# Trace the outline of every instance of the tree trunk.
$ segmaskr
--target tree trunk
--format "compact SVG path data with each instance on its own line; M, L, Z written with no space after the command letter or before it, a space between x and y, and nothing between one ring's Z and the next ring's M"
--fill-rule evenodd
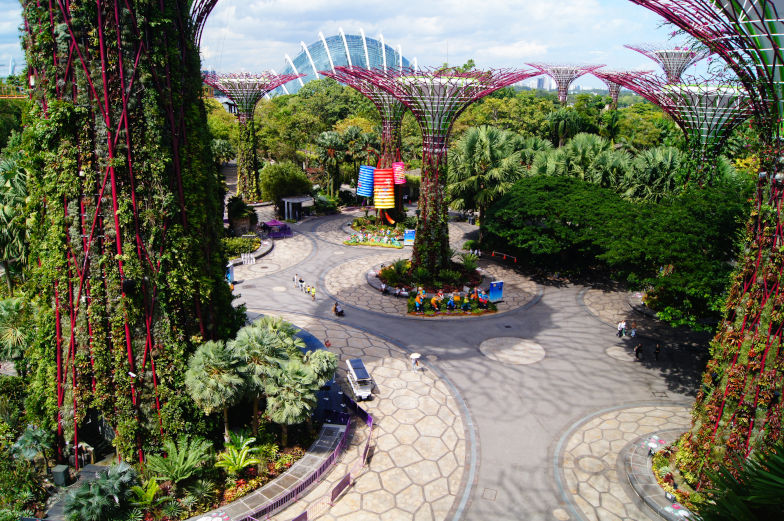
M258 434L258 423L259 401L259 395L255 395L253 402L253 416L252 429L253 435L255 438Z
M228 417L228 409L226 406L223 410L224 424L224 440L227 444L230 440L230 435Z
M10 296L13 297L14 295L13 288L13 284L10 272L10 264L6 261L2 261L3 269L4 267L5 277L9 291Z
M446 168L445 170L447 154L445 137L437 136L424 139L422 172L420 196L418 206L420 213L417 229L412 260L412 268L425 267L433 277L442 269L448 267L449 257L449 243L447 209L445 194Z
M480 246L482 245L483 239L484 238L483 233L482 224L484 223L485 211L485 207L480 205L479 210L479 237L478 241Z
M288 426L284 423L281 424L281 443L282 447L286 448L288 445Z

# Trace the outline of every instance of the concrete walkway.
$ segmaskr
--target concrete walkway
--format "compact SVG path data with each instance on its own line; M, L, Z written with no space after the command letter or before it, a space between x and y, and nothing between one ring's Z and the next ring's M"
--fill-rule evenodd
M541 520L592 519L590 511L578 505L578 496L563 479L563 462L579 457L563 438L585 424L585 419L604 411L647 407L639 418L656 418L653 426L642 420L634 430L634 436L688 424L684 416L658 417L658 410L687 409L697 388L705 346L692 342L679 342L677 331L657 361L653 355L654 336L646 336L643 360L634 360L630 338L618 339L612 321L602 320L602 313L613 313L613 307L628 302L628 295L559 281L543 281L538 288L541 298L530 305L500 314L465 320L434 321L414 320L377 311L346 306L346 316L337 320L352 332L349 337L329 337L334 347L373 357L356 331L384 342L388 350L399 353L372 369L401 371L388 373L390 388L372 404L385 418L380 425L391 423L396 429L378 438L378 450L416 455L424 465L426 459L407 435L398 436L397 426L418 426L421 420L439 416L435 412L399 407L392 385L408 386L403 367L394 367L396 356L405 366L405 352L421 352L430 379L443 385L442 393L454 400L455 425L461 425L465 448L460 484L438 499L425 495L404 499L403 492L374 472L360 476L354 488L330 510L330 518L389 519ZM311 219L295 226L296 238L277 241L273 253L256 264L236 269L238 301L253 309L263 309L305 318L296 320L321 320L335 325L331 311L335 270L350 265L364 267L387 254L387 250L344 246L337 240L350 215ZM294 272L318 288L315 302L292 286ZM401 471L418 462L381 457L386 472ZM471 226L459 222L454 244L472 235ZM424 511L405 510L412 500L429 505ZM286 241L290 241L290 254L272 258ZM365 291L361 279L340 291ZM587 498L589 505L603 513L601 499ZM407 417L413 409L425 414L420 420ZM376 505L371 498L378 490L385 499ZM635 512L626 512L625 519L646 519ZM498 353L507 346L524 351ZM611 468L614 451L604 463ZM393 250L390 257L400 256L401 250ZM346 270L349 278L357 270Z

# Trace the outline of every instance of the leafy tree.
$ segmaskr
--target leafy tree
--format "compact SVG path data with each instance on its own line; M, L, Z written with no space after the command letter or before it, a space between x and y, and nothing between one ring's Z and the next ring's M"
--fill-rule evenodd
M484 221L486 209L510 188L524 174L520 154L513 151L514 135L492 127L484 126L471 128L456 144L448 159L449 163L446 190L454 208L478 210L480 223Z
M163 448L166 455L148 455L146 463L147 471L163 480L172 482L175 487L199 474L204 466L210 462L212 457L211 450L211 444L205 439L196 437L192 438L181 436L177 442L170 440L164 441Z
M607 110L601 116L599 134L614 143L620 134L620 118L617 110Z
M308 421L316 405L316 392L319 386L315 374L305 365L301 361L292 359L280 364L279 369L273 373L273 377L267 391L267 413L271 420L281 425L282 431L282 446L288 446L288 426Z
M602 121L602 117L606 107L610 102L610 98L605 96L587 93L581 93L576 95L573 107L580 116L581 120L581 131L591 133L598 133Z
M225 440L229 440L228 413L228 408L235 404L239 399L244 381L239 369L239 361L232 350L227 348L223 341L209 341L202 344L190 358L188 362L188 368L185 374L185 385L188 393L199 408L209 415L222 409L223 415Z
M27 100L11 99L0 99L0 150L6 147L12 133L21 131L22 127L22 113L26 110Z
M274 203L277 211L280 212L281 204L281 199L288 196L299 195L310 193L312 186L309 180L299 167L290 162L280 162L282 163L269 164L264 167L261 172L261 185L263 198Z
M700 507L696 518L701 521L760 521L778 519L784 511L784 443L780 442L772 448L753 453L746 461L736 461L734 465L722 465L717 471L709 473L713 488L707 491L710 499Z

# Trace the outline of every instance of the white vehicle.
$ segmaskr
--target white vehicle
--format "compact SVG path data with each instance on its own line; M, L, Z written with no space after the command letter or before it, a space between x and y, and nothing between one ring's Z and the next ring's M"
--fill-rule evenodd
M357 401L366 400L371 398L373 384L372 380L361 359L350 359L346 361L347 367L347 376L354 395Z

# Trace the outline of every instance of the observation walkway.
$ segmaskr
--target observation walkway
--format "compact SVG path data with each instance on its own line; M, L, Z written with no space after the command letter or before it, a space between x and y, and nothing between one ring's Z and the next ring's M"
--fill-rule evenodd
M28 99L29 96L26 90L19 87L14 86L10 85L0 85L0 99Z

